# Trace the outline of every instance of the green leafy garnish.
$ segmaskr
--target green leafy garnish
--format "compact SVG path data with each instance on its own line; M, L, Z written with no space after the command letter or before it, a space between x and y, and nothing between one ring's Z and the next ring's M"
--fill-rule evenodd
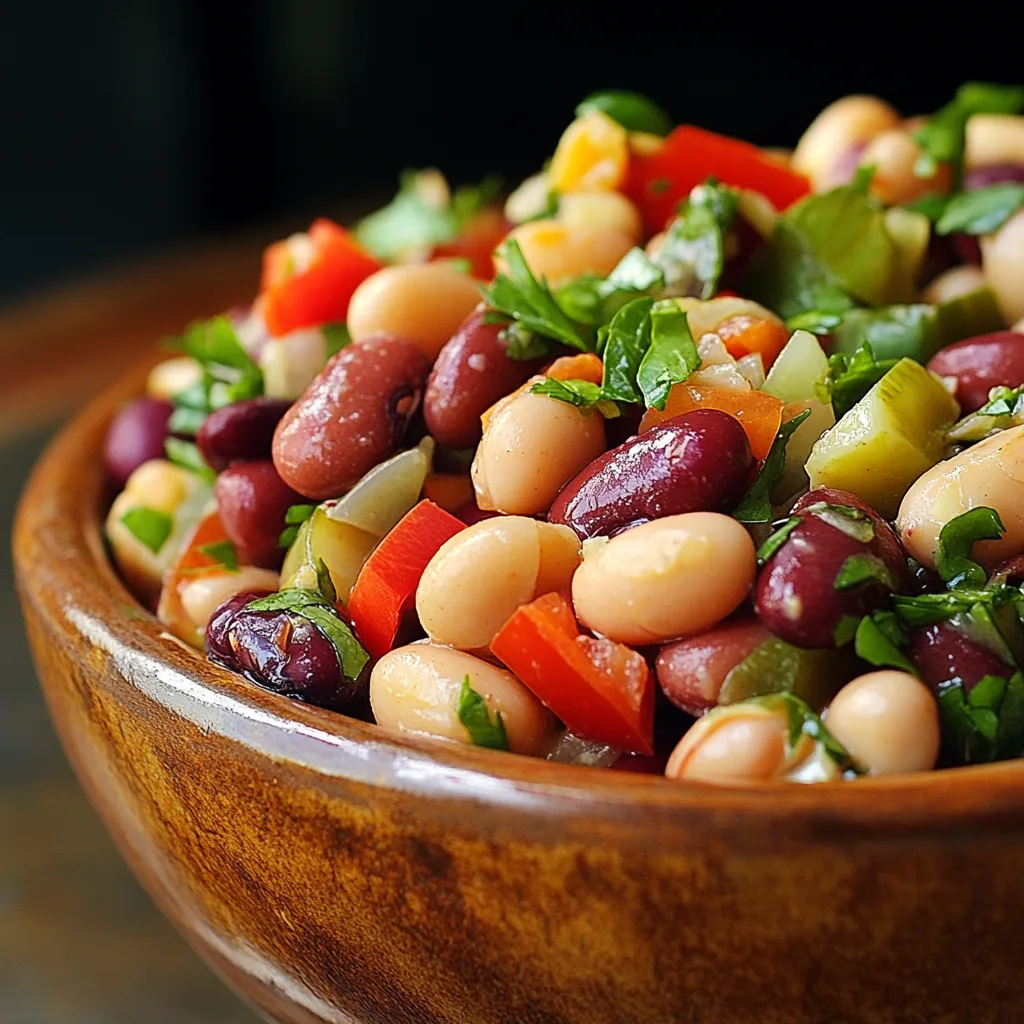
M400 189L391 203L360 221L353 232L360 245L382 260L390 261L408 253L428 249L452 241L461 234L468 220L482 209L496 197L501 187L500 179L489 177L478 186L462 186L449 198L445 195L447 184L434 195L431 186L437 177L436 172L407 170L400 176Z
M624 305L633 299L662 291L665 283L664 272L641 248L633 248L625 255L607 278L585 275L567 282L557 290L556 300L569 317L582 324L597 328L609 322Z
M855 652L860 658L877 667L893 667L917 675L917 669L901 650L902 645L906 642L906 634L894 613L886 610L880 610L862 618L857 627L855 637Z
M983 676L965 695L963 684L958 680L941 686L939 696L939 709L943 746L947 759L954 765L988 762L1019 757L1024 753L1024 677L1018 670L1008 678L992 675Z
M323 333L326 345L326 352L328 359L339 351L351 344L352 339L346 324L342 323L332 323L323 325L321 329Z
M835 764L844 770L858 770L850 754L831 734L820 717L804 700L792 693L786 692L779 692L758 697L754 697L742 703L751 703L758 704L774 712L780 710L784 712L788 720L787 754L792 755L802 738L806 736L814 740Z
M806 330L819 336L828 334L843 322L843 315L839 313L811 310L789 318L786 322L786 327L791 333L800 330Z
M637 298L628 303L617 312L609 324L600 330L598 344L604 364L602 387L602 396L609 400L637 404L644 399L636 378L642 361L650 344L651 330L651 312L655 302L649 298Z
M208 482L212 482L216 478L216 474L206 462L195 443L186 441L175 437L167 437L165 441L165 450L168 460L182 468L189 470Z
M596 408L607 418L616 418L619 414L619 410L615 403L603 399L601 386L584 380L570 379L563 380L546 377L531 386L530 393L546 396L580 408Z
M810 414L810 410L805 410L781 426L771 446L754 483L732 513L732 517L745 524L769 523L772 519L771 493L781 480L784 471L786 447L791 436Z
M939 536L935 567L942 578L951 588L970 587L983 587L987 578L987 572L969 557L975 541L998 540L1006 531L996 510L985 506L979 506L953 518L942 527Z
M640 363L636 377L647 407L664 410L672 385L683 382L700 366L701 360L689 328L686 315L673 300L662 300L654 303L649 315L650 337L648 348Z
M973 114L992 113L1014 114L1024 108L1024 87L972 82L962 85L951 102L937 112L912 134L924 151L915 165L915 173L920 177L928 178L933 176L941 163L953 163L957 182L963 155L967 121Z
M830 398L837 421L864 397L867 393L900 360L896 359L880 360L876 358L869 342L865 342L852 354L839 352L829 356L829 368L821 389L823 401Z
M297 504L291 506L286 510L285 517L286 526L279 536L278 545L283 548L288 548L294 543L301 525L312 516L317 506L313 504Z
M318 558L316 566L317 589L326 601L332 605L337 604L337 592L327 565L323 558Z
M288 611L305 618L319 628L333 646L342 676L350 680L357 680L370 657L355 638L348 626L337 614L333 606L322 594L297 588L284 590L249 603L245 609L253 611Z
M223 567L228 572L238 572L239 565L237 552L233 543L229 539L200 546L197 550L211 559L219 566Z
M909 627L930 625L949 620L960 615L976 615L980 611L993 612L1008 604L1019 602L1023 596L1018 588L1006 586L992 586L982 589L970 589L964 587L940 593L929 593L914 595L894 595L893 600L893 609L901 622Z
M667 135L672 130L673 122L667 113L653 101L640 93L624 90L603 90L591 94L576 107L576 115L580 117L594 110L600 111L629 131L642 132L663 136Z
M936 234L946 235L956 232L974 235L983 235L995 232L1018 210L1024 205L1024 185L1016 182L1005 182L951 196L936 224Z
M583 352L591 350L578 324L569 318L556 301L544 280L538 281L530 270L516 240L509 240L497 251L508 269L507 273L499 273L490 286L480 289L488 305L526 330L557 341Z
M788 519L767 538L758 549L756 556L759 565L763 565L783 546L790 535L802 521L801 517L793 516Z
M121 517L121 522L137 540L155 554L159 552L173 530L173 517L165 512L145 507L137 507L129 510Z
M848 556L843 563L833 582L833 589L838 590L846 590L870 583L877 583L889 590L896 590L897 582L891 570L880 557L867 553L859 553Z
M471 685L468 673L463 679L458 702L457 713L460 722L468 732L471 742L475 745L500 750L509 750L508 738L501 713L496 711L493 719L484 699Z

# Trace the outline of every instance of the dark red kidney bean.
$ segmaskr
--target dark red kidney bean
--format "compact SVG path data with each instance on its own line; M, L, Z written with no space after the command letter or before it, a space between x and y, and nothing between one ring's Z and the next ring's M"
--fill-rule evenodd
M481 415L494 403L520 386L543 365L544 360L520 361L510 359L506 353L507 346L499 337L503 325L485 323L486 308L480 307L473 311L439 353L426 385L423 402L424 417L429 431L438 443L456 448L471 448L482 436Z
M753 461L747 437L738 420L720 410L700 409L677 416L603 454L568 482L556 498L547 516L550 522L568 525L582 538L611 534L624 526L679 513L723 510L740 499L748 482Z
M104 446L104 458L108 477L118 488L123 487L127 479L136 468L148 460L165 457L164 443L168 432L166 427L174 407L169 402L148 397L141 397L125 405L115 416L108 429Z
M998 655L977 643L949 623L944 622L924 627L918 627L909 631L908 642L910 657L919 670L925 683L937 692L942 684L958 679L962 682L965 692L969 692L986 674L1007 678L1015 672Z
M772 634L755 618L726 623L698 636L673 642L662 646L655 661L655 674L662 691L672 704L691 715L698 716L718 704L720 692L727 676L759 646L772 638Z
M349 490L363 475L394 452L419 406L430 365L422 351L410 342L392 336L379 335L348 346L335 355L283 417L275 431L272 448L274 463L283 480L302 495L317 500L340 496Z
M452 514L468 526L502 514L496 511L480 509L475 500L471 499L454 510Z
M853 493L834 488L818 488L808 492L793 505L792 514L797 515L820 503L856 508L870 518L874 531L873 545L877 547L877 553L896 574L902 586L910 582L906 555L896 533L886 520L861 498Z
M265 459L270 459L274 432L279 422L292 404L287 400L259 397L231 404L209 414L196 435L196 443L207 464L218 472L235 461Z
M939 351L927 364L929 370L941 376L955 377L957 381L956 397L964 413L975 411L987 403L990 389L999 386L1015 387L1024 382L1024 334L1007 330L961 340Z
M284 518L289 505L303 503L303 497L289 487L281 478L270 460L234 463L218 476L214 488L219 512L225 531L235 545L241 563L269 568L279 568L285 552L277 543L285 525Z
M1008 586L1020 586L1024 581L1024 555L1019 555L1005 560L992 568L991 577L1001 577Z
M953 250L961 263L977 266L981 266L982 256L979 240L976 236L963 233L955 233L950 236L950 241Z
M342 674L335 649L326 635L309 619L290 611L252 611L245 606L254 599L250 592L244 602L234 598L216 610L207 628L207 656L212 661L237 672L266 689L323 707L341 708L360 692L365 681L347 679Z
M1004 163L973 168L965 172L964 179L964 190L970 190L980 189L1000 183L1011 182L1024 183L1024 165Z
M799 647L818 648L835 648L834 631L844 616L860 617L882 606L891 592L881 582L869 581L848 589L836 590L835 580L847 559L855 555L873 555L881 559L899 581L905 568L905 559L899 564L891 563L878 539L880 531L876 526L874 539L865 543L805 509L798 517L800 522L761 570L755 583L755 612L763 624L780 639Z

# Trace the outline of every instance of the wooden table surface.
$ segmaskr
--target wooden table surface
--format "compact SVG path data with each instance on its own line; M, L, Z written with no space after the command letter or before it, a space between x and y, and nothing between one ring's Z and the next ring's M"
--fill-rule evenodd
M3 670L0 680L0 1022L11 1024L249 1024L258 1020L203 964L158 913L129 874L71 775L49 725L24 639L8 557L0 570L0 654ZM252 295L256 285L261 241L273 235L261 235L174 255L42 295L0 314L0 523L7 538L19 489L55 424L134 360L144 358L157 338L180 331L184 318L212 314Z

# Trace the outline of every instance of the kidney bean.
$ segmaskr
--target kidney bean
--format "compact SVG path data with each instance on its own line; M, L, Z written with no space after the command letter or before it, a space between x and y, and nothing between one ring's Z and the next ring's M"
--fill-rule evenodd
M997 386L1015 387L1024 382L1024 334L1007 330L965 339L940 350L927 364L929 370L941 376L956 377L956 397L964 413L975 411L987 403L990 389Z
M655 664L655 675L665 695L676 707L696 717L718 704L720 691L729 673L759 646L772 638L772 634L755 618L726 623L700 635L665 645L659 650Z
M968 693L986 674L1007 678L1015 671L996 654L978 643L948 622L914 628L909 632L908 643L910 656L924 680L936 693L942 684L958 679L962 682L964 690Z
M748 482L753 460L746 434L737 419L719 410L702 409L685 413L629 440L594 460L562 489L548 513L549 521L571 527L582 538L612 534L623 526L688 512L722 510L734 504L742 495Z
M473 447L482 435L481 414L499 399L517 388L543 365L544 360L518 361L507 357L506 345L499 337L503 325L485 323L486 309L477 307L440 351L427 382L423 400L424 417L430 433L440 444L462 449Z
M141 397L127 404L117 414L109 426L104 447L104 457L108 477L119 488L123 486L133 471L145 462L164 457L164 444L167 433L167 424L174 407L168 401L146 397Z
M278 544L278 539L285 526L284 517L289 505L300 503L304 499L283 481L270 460L235 462L218 476L214 489L219 511L225 530L237 549L240 563L268 568L279 568L285 552Z
M196 443L206 461L217 473L236 460L270 459L273 436L278 423L290 407L291 402L274 398L258 397L231 404L209 414L196 435Z
M835 581L846 561L853 556L874 555L891 573L893 583L899 587L906 571L905 558L895 559L893 545L882 539L890 529L885 523L870 517L866 520L850 520L849 531L826 520L823 515L839 523L846 518L836 511L813 512L810 502L797 513L800 522L762 569L755 584L755 612L767 628L782 640L799 647L828 648L835 646L834 631L844 616L860 617L882 606L891 589L881 582L870 580L847 589L836 589ZM869 522L873 533L871 539L861 539L855 534ZM821 490L810 493L820 496Z
M501 515L498 511L480 509L475 500L472 499L464 503L454 510L452 514L468 526Z
M966 171L964 177L964 190L970 190L980 189L993 185L1006 182L1024 182L1024 166L1013 163L1003 163L976 167Z
M272 445L274 463L283 480L302 495L317 500L340 496L352 487L363 475L394 452L419 406L430 363L414 344L396 337L382 335L352 344L336 354L279 422Z
M267 689L315 705L337 709L342 707L365 688L366 670L357 681L345 678L340 669L335 649L325 634L310 620L292 611L252 611L245 606L267 592L249 591L231 598L215 611L207 627L206 639L208 659L234 671Z

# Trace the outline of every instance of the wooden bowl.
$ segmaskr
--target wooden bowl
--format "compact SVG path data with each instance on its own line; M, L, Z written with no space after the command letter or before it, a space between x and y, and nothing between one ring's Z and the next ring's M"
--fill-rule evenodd
M139 383L133 378L101 397L52 443L25 492L14 532L17 579L36 662L63 743L89 795L141 882L196 949L238 990L275 1021L342 1024L724 1024L802 1022L1009 1022L1021 1020L1024 981L1018 944L1024 915L1024 762L853 784L726 789L677 784L655 777L563 766L459 745L406 738L262 691L167 638L120 584L105 555L100 527L106 495L98 452L111 412Z

